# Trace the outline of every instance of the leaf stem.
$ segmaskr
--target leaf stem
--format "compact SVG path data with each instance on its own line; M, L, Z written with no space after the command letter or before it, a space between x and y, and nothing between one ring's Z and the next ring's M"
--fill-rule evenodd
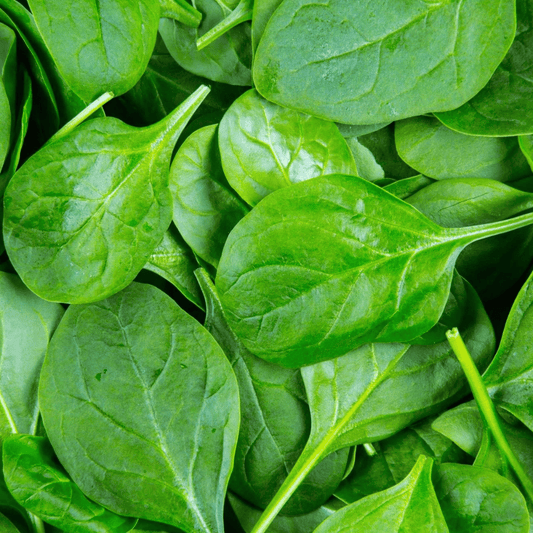
M533 502L533 484L509 444L501 427L498 414L472 358L457 328L454 328L446 333L449 343L461 365L465 374L479 409L487 424L501 453L507 460L520 482L524 490L531 502Z
M53 142L63 137L72 131L77 126L83 122L99 109L106 103L110 101L115 95L111 92L106 92L90 104L60 129L48 140L46 144Z
M185 0L159 0L160 8L160 18L169 18L177 21L191 28L196 28L200 25L202 18L202 14Z
M367 443L363 444L365 451L369 457L372 457L378 454L374 446L370 443Z
M31 522L33 527L34 533L46 533L45 527L43 521L38 517L32 513L28 511L26 511Z
M241 0L232 12L218 24L211 29L197 40L197 49L200 50L206 47L232 28L241 23L252 19L253 5L253 0Z

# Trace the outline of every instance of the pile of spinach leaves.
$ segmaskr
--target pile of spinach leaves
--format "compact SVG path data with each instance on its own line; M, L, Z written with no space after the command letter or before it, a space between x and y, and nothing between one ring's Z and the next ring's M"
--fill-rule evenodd
M531 533L533 524L533 0L319 0L0 0L0 448L0 533Z

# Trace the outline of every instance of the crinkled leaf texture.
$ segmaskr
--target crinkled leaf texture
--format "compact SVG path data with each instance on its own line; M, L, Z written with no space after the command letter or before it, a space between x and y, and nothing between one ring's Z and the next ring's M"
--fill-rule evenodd
M116 513L171 524L188 532L223 533L222 513L225 493L232 465L239 425L239 404L237 384L232 369L220 347L206 330L162 292L152 286L134 283L118 294L100 303L70 307L52 340L41 376L39 399L45 428L60 461L74 481L88 497Z
M351 124L374 124L426 113L454 109L471 98L486 84L512 44L516 27L515 0L385 0L369 2L355 2L351 0L285 0L274 13L266 26L255 56L253 72L255 84L261 94L273 102L331 120Z
M27 435L13 435L3 442L3 470L7 486L11 493L24 508L48 523L71 533L126 533L132 530L136 523L136 519L121 517L88 500L81 491L68 477L55 458L53 450L46 438Z
M106 298L127 286L145 265L154 248L158 245L171 222L172 206L168 183L168 175L172 151L179 135L192 115L210 90L203 85L178 108L162 121L145 128L133 128L114 118L89 120L37 152L20 168L7 187L4 202L4 243L9 256L17 272L32 291L46 300L73 303L85 303Z

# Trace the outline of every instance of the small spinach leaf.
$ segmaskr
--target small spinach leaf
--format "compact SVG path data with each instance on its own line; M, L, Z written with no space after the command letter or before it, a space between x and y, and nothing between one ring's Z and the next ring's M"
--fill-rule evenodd
M121 517L88 500L81 491L69 478L54 456L52 448L46 438L27 435L13 435L3 442L3 471L8 488L17 501L27 510L48 523L73 533L90 533L96 531L100 533L126 533L132 530L136 523L136 519Z
M411 177L399 180L385 186L383 188L401 200L406 200L420 190L422 190L434 182L434 180L421 175Z
M224 115L219 128L219 143L222 166L229 183L248 204L253 205L272 192L288 185L326 174L338 173L356 175L357 171L349 148L335 125L308 115L281 107L266 100L259 95L253 88L237 99Z
M396 143L399 155L408 164L424 175L439 180L454 178L485 178L505 182L509 182L530 175L531 171L515 138L493 138L465 135L451 130L434 118L428 117L417 117L398 122L395 129Z
M172 214L171 199L167 184L171 154L177 139L187 122L208 92L207 88L202 86L168 117L153 126L137 129L111 118L89 120L62 138L47 145L28 160L14 176L6 190L4 208L4 242L13 265L26 284L37 294L49 300L82 303L104 298L126 287L144 266L170 224Z
M13 30L7 26L0 23L0 172L9 154L12 142L15 125L15 105L17 69L16 40L16 36Z
M52 340L42 371L39 389L39 402L46 431L62 464L74 481L88 497L116 513L171 524L189 533L199 531L223 533L222 510L238 434L239 416L237 384L230 365L221 349L209 333L162 292L149 285L134 283L119 294L97 304L69 307Z
M489 0L484 2L453 0L444 2L387 0L377 3L353 2L349 0L332 0L321 2L313 0L285 0L273 14L261 39L254 62L254 81L259 92L273 102L327 119L350 124L371 124L399 119L424 113L454 109L471 98L486 84L512 44L516 22L514 1Z
M169 183L174 203L173 218L183 237L197 255L216 268L219 262L223 247L231 230L244 215L248 213L249 208L230 186L223 172L218 145L217 133L218 129L216 124L199 129L189 136L181 146L171 166Z
M425 456L421 456L407 477L401 482L389 489L366 497L345 507L326 520L313 533L341 533L347 531L370 531L378 533L400 533L404 531L427 531L433 533L448 533L448 529L436 495L431 479L433 461Z

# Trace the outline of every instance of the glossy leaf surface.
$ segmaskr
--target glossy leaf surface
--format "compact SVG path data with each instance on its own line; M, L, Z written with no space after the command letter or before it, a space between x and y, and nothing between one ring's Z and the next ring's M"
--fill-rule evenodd
M216 268L219 262L223 247L230 232L240 219L249 211L248 207L231 187L223 172L218 145L218 128L216 124L199 129L189 136L181 146L172 164L169 181L174 204L173 214L174 220L184 238L198 256Z
M263 198L275 190L321 175L337 173L355 175L357 171L350 151L344 139L335 125L317 118L281 107L266 100L259 95L256 90L252 89L237 99L224 115L219 128L219 144L223 170L230 184L248 204L255 205Z
M66 3L62 0L30 0L29 4L40 32L61 74L79 97L88 102L92 101L109 90L118 96L133 87L142 75L154 48L159 18L159 3L146 0L111 0L96 3L91 0L78 0ZM64 16L68 12L72 16Z
M77 486L71 481L55 458L54 453L49 443L45 438L26 435L13 435L3 442L3 472L10 491L19 503L26 509L50 524L73 533L126 533L132 530L138 520L119 516L88 500Z
M46 431L61 462L76 483L90 499L119 514L168 523L187 531L223 532L222 509L238 433L239 417L237 385L231 368L222 351L209 333L162 292L149 285L133 284L125 290L102 303L69 307L52 341L41 375L39 399Z
M398 151L403 160L422 174L438 180L453 178L485 178L504 182L508 182L528 176L531 172L515 138L491 138L471 136L452 131L434 118L426 117L417 117L396 123L395 135Z
M247 350L229 328L215 289L204 271L198 271L197 275L207 303L206 327L224 350L233 367L239 384L241 412L246 414L242 420L236 452L234 469L230 481L230 489L249 502L260 508L266 507L285 479L303 450L311 429L311 419L300 371L277 366L257 358ZM345 449L327 456L309 475L283 509L283 514L294 515L306 514L315 510L328 499L341 480L345 471L349 450Z
M5 193L4 242L13 265L26 284L37 294L48 300L79 303L99 300L117 292L129 284L143 267L170 224L172 213L170 193L168 189L168 171L173 147L183 128L209 90L202 86L181 106L165 119L153 126L137 129L111 118L90 120L76 128L69 134L47 145L26 162L12 179Z
M515 32L515 7L513 1L452 0L434 3L415 0L385 0L378 3L354 3L349 0L285 0L270 19L259 45L254 63L254 81L259 92L271 101L327 119L350 124L373 124L431 112L454 109L472 97L486 84L511 45Z
M408 341L426 332L438 322L448 298L454 262L464 247L475 240L504 232L505 228L518 227L521 221L529 221L530 215L488 225L461 229L445 229L433 223L418 211L372 184L357 177L330 175L294 185L276 192L266 198L234 228L225 246L217 275L217 287L231 327L250 351L260 357L292 367L305 365L339 356L359 345L373 341Z
M431 480L432 460L422 456L417 462L408 476L402 482L385 491L368 496L342 509L329 518L316 529L314 533L335 533L372 531L378 533L397 533L411 531L427 531L433 533L448 533L448 528L438 502Z
M514 41L509 51L487 85L469 101L457 109L436 116L451 129L472 135L493 136L509 136L533 133L533 66L533 2L529 0L517 0L517 29Z

